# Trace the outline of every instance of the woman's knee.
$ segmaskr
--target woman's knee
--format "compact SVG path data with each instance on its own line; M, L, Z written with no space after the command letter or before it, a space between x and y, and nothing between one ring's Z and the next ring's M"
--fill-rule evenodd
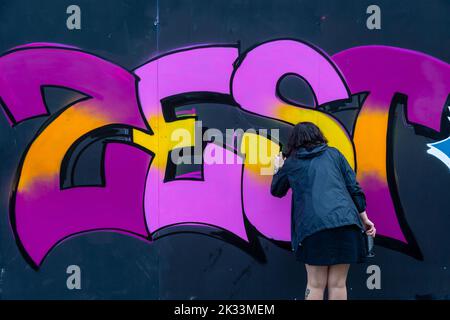
M327 285L328 289L342 289L346 288L346 283L345 279L331 279L327 281Z
M328 267L326 266L317 266L305 265L307 270L307 285L312 289L325 289L326 285L327 285Z
M336 274L332 274L328 276L327 283L327 287L330 288L345 288L346 286L346 275Z
M312 279L308 279L308 287L310 287L312 289L324 290L325 289L327 285L327 281L326 277L313 277Z
M327 280L327 287L330 288L345 288L346 286L346 282L349 265L334 265L329 268L329 270Z

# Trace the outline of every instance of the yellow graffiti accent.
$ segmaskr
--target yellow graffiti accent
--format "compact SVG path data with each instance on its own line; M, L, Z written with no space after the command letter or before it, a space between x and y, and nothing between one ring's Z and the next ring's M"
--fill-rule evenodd
M264 136L253 133L246 132L243 136L240 148L241 153L245 154L244 164L246 169L248 169L252 176L259 177L271 177L273 173L274 158L280 151L280 147L278 144Z
M108 120L104 114L98 114L86 105L82 108L70 108L65 111L51 123L46 128L35 140L32 144L27 153L22 168L18 185L18 191L23 192L32 190L33 183L44 182L59 177L61 164L67 151L76 140L83 135L101 126L108 124Z
M316 124L324 134L328 141L330 146L337 148L346 158L353 169L355 168L355 158L352 141L343 127L339 123L339 122L327 114L315 110L297 107L286 104L281 104L276 107L275 113L275 117L281 120L294 124L307 121Z
M155 158L151 165L163 170L164 170L167 164L169 152L170 151L176 148L191 147L195 145L195 119L192 118L170 122L165 122L164 118L160 115L159 115L149 117L148 121L154 133L155 134L149 134L138 129L133 129L133 142L154 153Z
M355 129L354 140L357 152L357 159L359 168L358 173L358 178L363 179L368 176L375 177L382 181L386 181L387 174L386 171L386 142L388 123L388 114L386 111L378 110L366 106L360 113L357 120Z

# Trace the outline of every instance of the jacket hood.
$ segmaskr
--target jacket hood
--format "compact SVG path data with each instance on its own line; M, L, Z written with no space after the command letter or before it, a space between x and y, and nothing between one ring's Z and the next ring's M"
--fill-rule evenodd
M329 146L325 143L324 143L311 148L299 148L296 152L296 157L299 158L311 158L319 155L323 153L328 147Z

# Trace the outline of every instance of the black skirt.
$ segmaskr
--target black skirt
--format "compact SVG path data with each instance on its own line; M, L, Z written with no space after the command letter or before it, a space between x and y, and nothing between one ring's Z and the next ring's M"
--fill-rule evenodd
M356 225L349 225L340 227L322 230L315 233L303 239L296 252L296 257L298 261L311 265L330 265L341 264L362 263L366 262L367 256L367 238L364 232Z

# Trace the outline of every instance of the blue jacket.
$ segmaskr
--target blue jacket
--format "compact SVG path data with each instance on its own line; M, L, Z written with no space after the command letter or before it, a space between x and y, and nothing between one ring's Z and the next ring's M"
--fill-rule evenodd
M357 181L355 173L343 155L337 149L326 144L322 144L310 149L300 148L285 160L284 164L273 177L271 187L271 195L278 197L284 197L290 187L292 191L291 230L291 240L292 250L296 251L299 245L304 238L320 230L354 224L365 230L358 213L365 211L366 205L365 195Z

